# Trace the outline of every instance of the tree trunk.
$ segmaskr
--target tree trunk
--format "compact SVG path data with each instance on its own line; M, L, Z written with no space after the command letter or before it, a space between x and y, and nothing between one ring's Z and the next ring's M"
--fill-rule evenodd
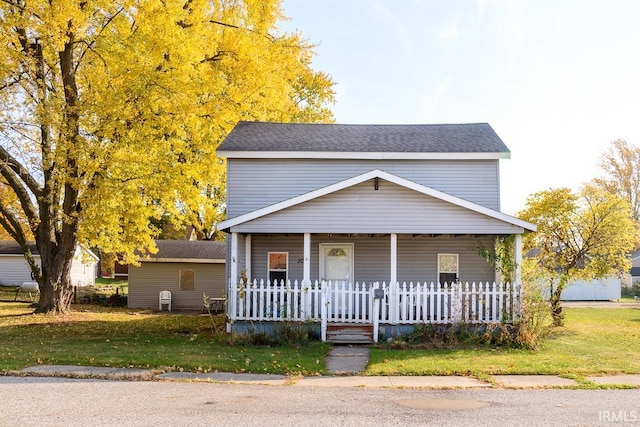
M561 304L561 295L564 288L565 281L561 279L558 283L557 287L554 290L553 284L553 280L551 280L550 292L550 306L553 323L554 326L564 326L564 315L563 310Z
M40 298L36 308L35 313L62 314L67 314L70 310L70 305L73 298L73 287L70 281L65 282L67 283L54 283L52 282L46 283L41 287Z
M73 184L79 177L77 160L68 148L65 153L65 169L68 175L64 181L50 173L51 169L45 169L45 194L52 196L40 202L40 222L36 239L41 259L42 275L38 281L41 290L36 312L43 313L68 313L74 292L70 276L71 266L77 242L76 233L78 229L78 214L80 210L78 186ZM65 112L65 121L61 137L72 146L78 144L79 128L79 115L77 107L79 96L76 80L76 64L74 60L74 34L69 31L67 42L59 53L61 77L64 84ZM62 206L57 205L62 200ZM58 215L60 207L62 212Z
M70 306L73 296L73 288L71 280L71 267L76 245L76 240L73 235L66 238L60 238L61 244L55 242L42 240L37 242L41 260L41 276L38 281L40 289L40 297L35 312L38 313L49 313L53 314L66 313L70 312Z

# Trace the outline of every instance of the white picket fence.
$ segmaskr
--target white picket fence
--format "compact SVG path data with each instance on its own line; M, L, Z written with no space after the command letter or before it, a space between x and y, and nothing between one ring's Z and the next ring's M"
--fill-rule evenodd
M228 297L228 314L231 320L262 321L321 321L324 325L328 322L381 324L407 324L430 323L434 324L512 322L520 317L521 303L521 285L485 283L456 283L441 285L437 283L381 283L316 281L312 283L300 281L273 283L255 280L243 284L231 286Z

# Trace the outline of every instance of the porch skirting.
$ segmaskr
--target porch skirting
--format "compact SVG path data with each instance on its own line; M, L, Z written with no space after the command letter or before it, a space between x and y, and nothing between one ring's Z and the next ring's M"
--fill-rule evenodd
M231 329L239 332L245 322L250 322L254 329L259 324L286 321L319 323L322 339L326 340L327 323L349 323L373 325L373 337L375 342L383 327L383 335L392 336L411 331L416 324L451 324L466 323L471 324L510 323L520 318L521 312L522 288L521 284L472 282L443 284L422 282L398 283L374 282L370 283L290 281L277 283L248 281L229 286L227 313Z

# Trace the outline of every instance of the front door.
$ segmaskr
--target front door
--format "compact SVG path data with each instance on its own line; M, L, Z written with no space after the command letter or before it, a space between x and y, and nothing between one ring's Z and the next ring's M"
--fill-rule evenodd
M354 249L353 244L346 243L342 244L320 244L320 258L319 263L321 280L325 281L338 282L342 289L342 283L354 283L353 273L354 269L353 264L353 255ZM343 308L343 294L340 292L334 292L330 299L332 300L330 310L333 315L338 315L342 314Z

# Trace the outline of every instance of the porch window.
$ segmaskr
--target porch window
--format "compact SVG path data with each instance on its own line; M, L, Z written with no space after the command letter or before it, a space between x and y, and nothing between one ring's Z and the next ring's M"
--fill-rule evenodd
M458 254L438 254L438 280L441 285L443 285L446 283L451 283L457 281L459 277L459 262Z
M195 270L180 270L179 275L179 289L185 291L193 291L195 288Z
M279 285L282 281L286 282L288 274L288 252L268 252L268 273L269 281L273 284L277 282Z

